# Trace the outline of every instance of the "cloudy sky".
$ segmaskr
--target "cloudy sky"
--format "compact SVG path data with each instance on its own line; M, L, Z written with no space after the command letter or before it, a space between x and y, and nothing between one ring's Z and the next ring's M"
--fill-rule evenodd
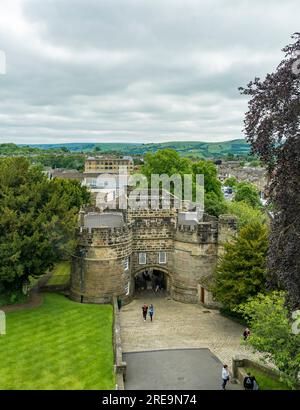
M0 74L0 142L31 143L87 142L147 142L177 140L221 141L243 137L243 116L248 105L244 97L240 96L237 88L256 76L263 76L274 69L281 59L281 48L290 41L290 34L299 30L300 0L80 0L0 0L0 72L6 56L6 74Z

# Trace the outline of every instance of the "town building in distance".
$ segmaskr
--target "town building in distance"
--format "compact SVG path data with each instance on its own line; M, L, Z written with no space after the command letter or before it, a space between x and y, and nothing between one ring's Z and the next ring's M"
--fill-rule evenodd
M263 196L268 182L266 174L266 169L262 167L241 166L239 161L225 161L218 165L218 176L222 184L227 178L231 177L235 177L238 182L247 182L251 183L256 186L261 196Z
M89 174L118 174L123 167L127 167L127 171L130 175L134 169L134 165L132 157L127 156L122 157L110 156L96 156L94 157L88 157L86 160L84 173L88 175Z

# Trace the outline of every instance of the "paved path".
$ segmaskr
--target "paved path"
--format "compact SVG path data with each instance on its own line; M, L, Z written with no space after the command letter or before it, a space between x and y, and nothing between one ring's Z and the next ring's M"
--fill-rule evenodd
M209 349L185 349L183 350L165 350L150 352L128 353L124 355L124 359L127 363L126 383L125 384L126 390L221 390L221 375L222 363L211 353ZM241 389L241 385L229 383L227 387L228 390L234 390Z
M25 309L30 309L38 307L42 305L43 301L43 294L39 291L40 287L44 286L49 279L52 275L52 273L51 272L42 276L29 292L28 298L26 302L16 304L8 305L0 307L0 309L7 313L24 310Z
M0 306L0 310L2 310L6 313L7 313L24 310L25 309L30 309L35 308L41 306L41 305L43 301L43 295L40 293L36 291L31 291L27 301L24 303L8 305L1 307Z
M243 327L235 322L222 316L218 311L206 309L198 305L185 304L166 298L159 298L154 295L152 298L146 297L133 300L131 303L121 309L121 332L123 352L136 352L167 349L207 348L218 357L222 363L227 363L231 369L232 356L239 354L250 357L254 357L246 346L241 346L240 343ZM143 321L141 307L143 303L154 303L155 314L153 324L148 317L146 322Z

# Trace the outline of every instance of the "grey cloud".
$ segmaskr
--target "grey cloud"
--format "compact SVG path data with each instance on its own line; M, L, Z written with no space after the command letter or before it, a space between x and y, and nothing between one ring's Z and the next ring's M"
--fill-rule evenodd
M0 141L29 142L88 141L153 141L173 139L214 140L240 138L244 113L247 107L245 98L239 95L237 88L256 76L262 76L274 69L281 59L280 49L290 41L290 35L297 30L300 3L293 0L282 1L194 0L155 0L151 1L123 0L98 1L92 0L19 0L22 4L22 14L16 18L18 25L0 29L0 48L7 53L8 71L6 76L0 76ZM4 0L8 4L18 0ZM13 12L7 19L13 19Z

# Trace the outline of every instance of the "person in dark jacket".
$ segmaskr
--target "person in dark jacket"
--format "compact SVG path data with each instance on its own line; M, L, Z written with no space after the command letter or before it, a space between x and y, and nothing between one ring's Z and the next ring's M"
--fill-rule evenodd
M253 390L254 382L253 384L253 379L250 373L248 373L244 379L243 384L245 390Z
M117 299L118 310L120 311L122 306L122 298L121 300L120 296L118 296Z
M147 316L148 308L147 304L144 304L142 307L142 312L144 321L146 321Z
M250 332L249 328L246 328L243 333L243 337L245 341L246 341L249 336L250 336Z

